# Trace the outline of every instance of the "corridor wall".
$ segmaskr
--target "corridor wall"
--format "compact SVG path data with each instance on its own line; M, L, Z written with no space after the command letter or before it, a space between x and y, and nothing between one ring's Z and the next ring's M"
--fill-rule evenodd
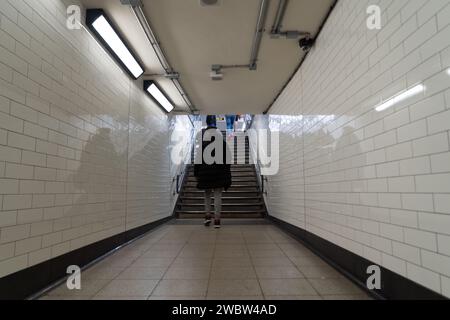
M0 279L20 271L35 266L125 232L171 216L175 198L171 193L172 184L171 167L169 156L170 118L143 93L141 81L132 81L85 30L70 30L66 27L67 5L80 4L76 1L46 0L2 0L0 4L0 243ZM46 270L53 267L47 265L42 278L47 276Z
M385 1L339 0L314 47L300 69L272 107L267 118L261 116L255 120L255 125L280 132L280 172L274 176L269 176L267 202L271 215L300 228L447 297L450 297L450 81L450 0L389 0ZM374 110L380 103L421 84L423 90L383 111ZM379 5L382 15L382 29L369 30L365 22L369 17L366 11L369 5Z

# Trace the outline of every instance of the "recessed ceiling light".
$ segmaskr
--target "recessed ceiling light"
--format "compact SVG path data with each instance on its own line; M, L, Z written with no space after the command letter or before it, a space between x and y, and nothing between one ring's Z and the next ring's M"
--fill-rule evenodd
M97 38L117 61L130 75L136 79L140 77L144 73L144 69L130 49L127 46L125 42L116 30L110 20L102 9L90 9L87 10L86 21L87 25Z
M144 83L144 89L157 104L164 110L168 113L169 113L174 110L174 106L172 102L170 101L166 95L154 81L149 80L145 80Z

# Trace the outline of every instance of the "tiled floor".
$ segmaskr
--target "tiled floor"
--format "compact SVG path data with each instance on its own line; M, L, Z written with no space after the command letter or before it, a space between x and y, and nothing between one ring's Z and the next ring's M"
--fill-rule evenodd
M269 299L294 300L317 299L369 299L366 294L303 246L273 225L225 225L220 231L195 225L175 225L171 224L161 227L90 268L82 273L82 291L69 291L64 284L49 293L41 299L148 299L152 300L165 299L187 299L202 300L206 299L229 300L241 299L256 300Z

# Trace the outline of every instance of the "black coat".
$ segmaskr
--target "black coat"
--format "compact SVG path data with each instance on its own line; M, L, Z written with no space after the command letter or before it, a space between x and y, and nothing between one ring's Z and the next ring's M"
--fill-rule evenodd
M218 129L213 127L209 127L203 130L197 137L197 142L202 143L201 154L197 152L195 165L194 166L194 174L197 179L197 188L201 190L223 188L226 190L230 187L232 183L230 159L231 159L231 154L226 142L222 136L223 144L223 162L221 163L206 164L203 158L204 152L208 145L214 142L214 137L209 141L203 141L204 134L209 130L216 130L222 135ZM212 155L214 156L214 151Z

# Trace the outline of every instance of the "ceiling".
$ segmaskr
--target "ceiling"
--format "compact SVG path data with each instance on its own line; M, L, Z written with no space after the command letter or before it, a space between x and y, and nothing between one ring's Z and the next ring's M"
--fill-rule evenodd
M262 40L257 71L245 69L225 69L223 81L212 81L210 77L211 65L248 64L260 6L260 0L222 0L219 6L200 6L200 0L142 0L145 14L158 38L174 70L181 74L180 81L196 108L203 114L247 113L259 114L266 110L286 82L301 60L304 54L298 45L298 41L283 38L272 39L269 33L274 21L279 1L275 0L270 1L266 24L266 31ZM130 8L121 4L119 0L81 0L87 8L103 8L115 23L146 67L146 73L164 73L160 64ZM315 36L334 0L290 0L283 22L283 30L291 30L308 31ZM171 81L163 78L156 79L181 111L188 111L187 106Z

